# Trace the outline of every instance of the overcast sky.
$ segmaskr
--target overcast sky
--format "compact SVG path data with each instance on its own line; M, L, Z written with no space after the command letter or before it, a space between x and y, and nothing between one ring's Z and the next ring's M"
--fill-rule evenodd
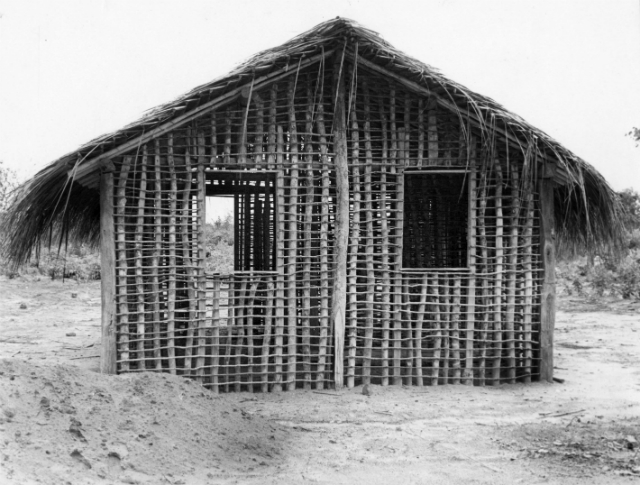
M350 18L377 32L395 47L441 70L448 77L495 100L543 130L600 170L616 191L631 187L640 192L640 150L625 134L640 123L640 0L521 1L473 0L288 1L194 0L58 0L54 1L0 0L0 158L23 179L92 138L119 128L140 117L142 113L224 73L254 53L279 44L325 20L340 16Z

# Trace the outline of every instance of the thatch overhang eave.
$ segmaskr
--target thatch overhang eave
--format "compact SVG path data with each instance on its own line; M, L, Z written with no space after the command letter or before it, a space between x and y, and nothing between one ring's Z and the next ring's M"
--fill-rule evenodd
M69 242L87 243L93 245L97 244L99 240L99 191L84 187L69 180L67 176L65 163L57 163L44 169L18 189L18 197L7 213L3 225L2 253L15 267L28 262L34 250L37 256L41 244L65 246Z

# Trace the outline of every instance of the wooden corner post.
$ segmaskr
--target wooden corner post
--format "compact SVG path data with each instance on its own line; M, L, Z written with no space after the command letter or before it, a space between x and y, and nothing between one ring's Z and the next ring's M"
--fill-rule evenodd
M344 65L340 61L335 64L335 69L339 69L336 90L336 102L334 124L334 139L336 182L335 248L335 270L331 314L334 336L334 380L336 391L344 386L344 351L346 308L348 235L349 229L349 191L348 168L347 136L345 106L345 88L342 74Z
M114 168L113 163L109 161L103 165L100 178L100 239L101 261L101 301L102 311L101 318L102 338L100 368L101 373L110 374L115 374L117 369L116 325L115 318L115 241L113 208L114 186Z
M540 234L540 243L543 277L541 300L540 356L540 381L553 382L553 336L555 324L556 300L556 284L555 267L556 263L555 244L554 188L554 181L547 176L550 172L545 169L544 174L539 183L540 203L540 219L541 223Z

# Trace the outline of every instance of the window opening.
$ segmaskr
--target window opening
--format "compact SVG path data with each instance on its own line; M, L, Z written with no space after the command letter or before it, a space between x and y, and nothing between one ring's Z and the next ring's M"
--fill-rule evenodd
M467 268L468 240L467 242L469 202L465 172L450 171L404 172L404 204L402 269Z
M207 173L206 195L208 213L215 212L217 207L224 207L228 212L208 224L205 235L207 239L207 257L206 266L209 271L226 273L230 270L241 272L275 271L276 250L275 239L276 230L275 173L269 172L245 172L217 171Z

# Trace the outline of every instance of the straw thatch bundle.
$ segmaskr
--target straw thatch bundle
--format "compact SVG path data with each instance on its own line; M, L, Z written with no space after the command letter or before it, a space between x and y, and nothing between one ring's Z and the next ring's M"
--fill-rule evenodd
M96 242L99 235L99 195L97 189L85 188L67 176L68 171L90 163L101 155L160 126L173 123L186 114L203 109L212 101L271 73L290 69L293 73L303 60L333 50L345 53L346 39L357 48L346 53L371 67L376 67L420 90L435 95L438 103L449 108L466 120L472 120L485 136L485 145L499 137L518 143L529 162L545 159L553 161L557 178L564 183L556 190L556 222L559 241L566 246L593 248L600 247L617 248L621 234L618 197L604 179L593 167L562 146L547 134L532 126L491 99L478 94L447 78L435 69L410 57L391 46L376 33L362 27L350 20L338 18L322 24L278 47L260 52L240 65L227 75L196 88L175 100L152 110L139 120L113 133L94 139L73 152L53 162L22 187L18 197L8 214L4 250L9 259L16 264L27 262L35 248L52 234L58 234L60 241Z

